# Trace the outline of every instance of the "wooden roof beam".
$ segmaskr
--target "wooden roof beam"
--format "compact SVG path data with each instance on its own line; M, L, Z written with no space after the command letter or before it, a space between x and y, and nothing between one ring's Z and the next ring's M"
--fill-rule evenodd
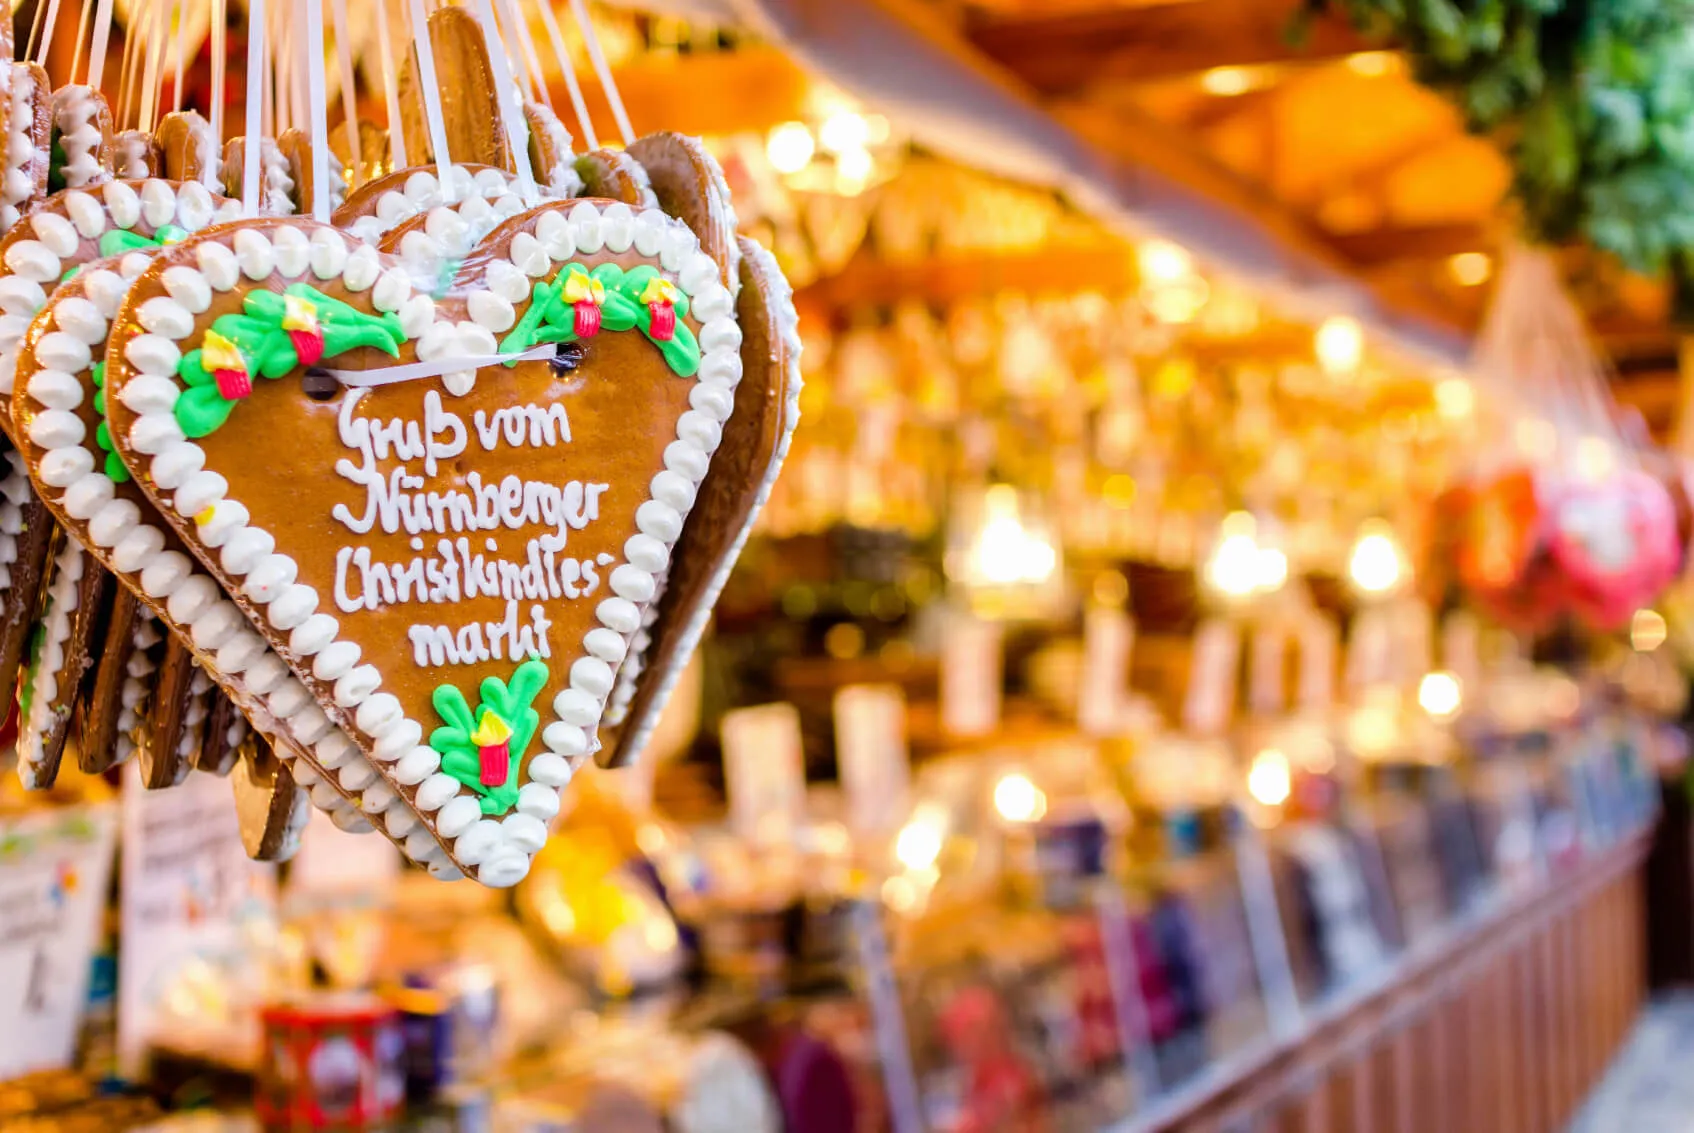
M1361 269L1369 269L1400 261L1441 259L1463 252L1492 250L1496 243L1484 229L1474 224L1451 224L1378 228L1355 233L1331 235L1327 240L1344 258Z
M999 18L978 22L967 30L972 42L985 54L1046 95L1075 93L1098 83L1120 81L1140 82L1190 74L1221 66L1247 66L1332 59L1381 47L1365 40L1343 19L1326 13L1313 17L1299 43L1290 31L1305 6L1304 0L1180 0L1170 3L1071 15Z

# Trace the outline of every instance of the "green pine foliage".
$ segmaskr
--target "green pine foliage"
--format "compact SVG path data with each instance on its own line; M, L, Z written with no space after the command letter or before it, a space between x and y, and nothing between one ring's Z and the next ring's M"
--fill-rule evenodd
M1447 96L1460 108L1469 129L1498 143L1513 164L1515 192L1529 237L1547 242L1588 241L1638 272L1673 272L1682 298L1694 297L1694 137L1694 0L1311 0L1313 8L1343 11L1362 31L1405 46L1418 79Z

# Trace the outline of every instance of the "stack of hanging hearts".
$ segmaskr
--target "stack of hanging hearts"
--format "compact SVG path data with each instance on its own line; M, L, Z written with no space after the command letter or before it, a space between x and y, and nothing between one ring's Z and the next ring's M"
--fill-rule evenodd
M1613 630L1627 624L1634 611L1651 603L1682 569L1688 540L1677 502L1662 480L1639 468L1618 468L1597 479L1558 475L1528 467L1514 467L1486 481L1449 494L1444 504L1458 518L1457 575L1474 601L1505 626L1528 632L1544 629L1566 613L1599 630Z
M0 485L0 687L18 687L20 772L29 786L50 785L70 736L83 769L98 772L134 754L147 787L169 787L195 768L230 775L251 853L286 858L312 805L346 829L379 831L434 874L507 887L525 876L574 770L590 755L615 764L640 750L782 463L797 416L799 346L789 288L768 253L739 236L721 171L696 140L663 133L578 157L550 109L524 106L538 191L515 168L480 25L449 6L429 19L452 165L430 163L429 134L407 120L407 152L426 161L358 184L332 158L327 185L315 184L311 140L294 130L261 142L260 215L242 208L244 138L222 145L197 113L170 114L155 132L115 135L101 94L83 86L52 92L39 66L11 65L3 207L17 214L0 242L0 414L11 472ZM322 191L335 207L330 224L305 219ZM402 86L408 119L418 117L416 69Z

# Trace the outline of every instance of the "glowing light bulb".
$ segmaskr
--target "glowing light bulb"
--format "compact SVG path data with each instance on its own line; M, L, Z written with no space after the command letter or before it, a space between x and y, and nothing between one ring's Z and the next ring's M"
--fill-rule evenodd
M1001 817L1010 822L1025 823L1038 820L1046 812L1046 799L1044 794L1030 779L1019 773L1011 773L1001 778L994 788L993 797L995 809Z
M1471 417L1475 407L1475 392L1470 382L1463 377L1451 376L1439 381L1434 388L1434 397L1437 410L1443 418L1450 420L1462 420Z
M837 152L835 177L837 191L848 196L856 195L864 190L871 178L875 166L869 150L861 148L849 148Z
M818 139L823 148L831 153L842 154L856 150L863 150L869 141L871 130L870 125L863 116L850 110L830 115L819 128Z
M1192 257L1186 249L1170 241L1154 239L1143 242L1139 247L1137 253L1138 264L1143 283L1171 283L1179 281L1193 273L1194 267Z
M1379 526L1372 525L1363 531L1354 545L1349 562L1349 576L1359 589L1368 593L1384 593L1392 589L1400 582L1403 571L1399 549L1390 534Z
M1431 716L1440 719L1450 718L1458 712L1462 702L1462 685L1453 673L1445 671L1434 671L1426 674L1420 681L1418 691L1418 702L1421 708Z
M1247 790L1254 800L1265 806L1273 807L1282 805L1290 797L1292 784L1290 763L1285 753L1273 748L1268 748L1259 752L1254 758L1247 777Z
M1252 536L1245 534L1232 534L1224 537L1217 546L1207 569L1208 580L1215 589L1228 596L1242 597L1252 593L1258 587L1260 575L1260 550Z
M1667 621L1657 611L1650 609L1640 609L1635 612L1631 620L1630 639L1632 648L1639 652L1651 652L1662 646L1668 635Z
M1221 97L1234 97L1245 93L1254 87L1252 75L1244 68L1232 66L1222 66L1210 69L1201 76L1201 86L1207 93Z
M1575 460L1578 472L1585 479L1592 482L1604 479L1615 467L1615 455L1610 444L1602 438L1594 436L1584 436L1577 441L1575 448Z
M1469 287L1480 286L1490 278L1493 266L1491 258L1485 253L1472 251L1455 254L1449 258L1447 266L1452 278L1462 286Z
M914 820L903 827L896 838L895 857L907 869L916 871L926 869L935 863L942 848L943 841L941 832L929 822Z
M1399 59L1394 53L1387 51L1365 51L1351 54L1346 58L1346 65L1352 72L1363 77L1382 77L1398 69L1400 63Z
M804 169L815 154L815 143L811 132L805 124L797 121L791 121L775 127L767 137L767 157L771 164L780 174L795 174Z
M1356 319L1345 316L1331 316L1319 326L1314 339L1314 348L1318 361L1325 371L1331 374L1349 373L1357 369L1362 358L1364 344L1362 328Z
M1255 585L1257 589L1267 592L1275 591L1283 586L1288 576L1288 562L1286 554L1277 548L1262 547L1257 550Z

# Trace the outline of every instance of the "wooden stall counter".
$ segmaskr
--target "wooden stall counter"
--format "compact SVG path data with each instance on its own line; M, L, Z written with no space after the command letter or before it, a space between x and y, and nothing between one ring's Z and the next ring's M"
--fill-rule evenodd
M1409 950L1381 979L1308 1011L1284 1036L1213 1068L1109 1133L1555 1133L1564 1128L1622 1043L1642 1002L1645 985L1645 918L1642 873L1651 835L1642 831L1520 895L1495 901Z

